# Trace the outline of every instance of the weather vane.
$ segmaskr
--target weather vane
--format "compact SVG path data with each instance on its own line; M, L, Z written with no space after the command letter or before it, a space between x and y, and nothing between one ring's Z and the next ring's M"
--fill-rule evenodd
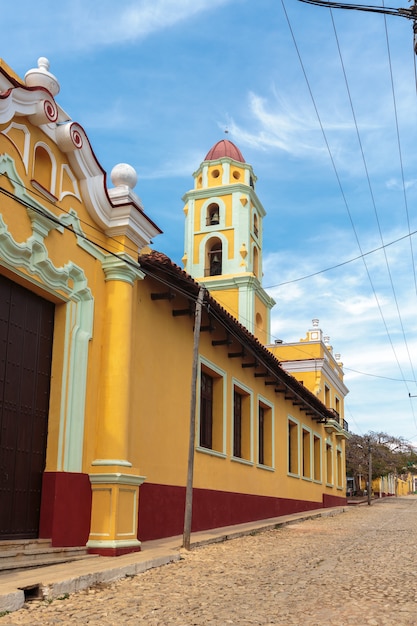
M414 46L414 51L417 56L417 7L414 3L410 8L396 8L390 7L369 5L351 4L340 2L335 2L327 0L299 0L302 2L325 7L372 12L403 17L413 20Z

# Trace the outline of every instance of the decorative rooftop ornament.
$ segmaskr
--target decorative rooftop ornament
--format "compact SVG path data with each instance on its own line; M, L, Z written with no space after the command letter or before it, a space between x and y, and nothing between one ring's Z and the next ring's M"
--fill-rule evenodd
M38 60L38 67L29 70L25 75L25 83L27 87L41 87L46 88L54 97L60 92L60 86L57 79L49 70L50 65L49 60L45 57L40 57Z

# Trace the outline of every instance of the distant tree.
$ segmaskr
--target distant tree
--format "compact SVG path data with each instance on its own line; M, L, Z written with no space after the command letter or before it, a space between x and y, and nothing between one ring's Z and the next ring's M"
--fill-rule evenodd
M359 485L359 475L364 476L366 481L368 476L369 450L371 451L372 457L372 479L376 478L380 476L385 476L391 473L398 475L408 472L417 473L417 450L411 443L401 437L396 437L383 432L371 432L364 435L353 434L346 442L346 467L347 475L353 477L355 485Z

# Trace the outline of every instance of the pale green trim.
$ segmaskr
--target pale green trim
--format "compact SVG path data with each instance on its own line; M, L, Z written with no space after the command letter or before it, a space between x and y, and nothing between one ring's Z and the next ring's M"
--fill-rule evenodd
M250 466L254 466L254 462L250 460L239 457L236 457L232 455L230 460L236 462L240 463L244 465Z
M197 380L197 405L196 409L198 418L198 427L196 430L197 441L200 441L200 399L201 377L201 366L203 365L206 367L222 379L223 383L222 414L222 450L210 450L199 446L199 450L209 450L209 453L217 452L221 456L226 455L226 441L227 419L227 372L219 367L201 355L199 357L199 364Z
M78 245L91 256L101 262L103 262L106 257L105 253L98 247L88 240L82 229L80 220L76 211L71 208L68 213L62 214L59 218L60 222L66 227L71 227L75 234Z
M313 430L312 432L313 436L313 475L314 475L314 439L316 436L319 441L319 448L320 475L320 479L315 479L314 476L313 476L313 482L317 484L322 484L323 482L323 439L322 434L318 432Z
M258 463L257 462L256 467L259 469L268 471L273 472L277 471L275 469L275 468L270 466Z
M92 337L93 315L94 303L92 299L88 301L70 302L67 306L63 380L62 385L60 431L59 437L60 443L58 454L58 467L62 467L63 471L82 471L82 457L84 438L85 404L87 380L88 352L88 343Z
M301 426L300 440L301 464L301 476L304 480L313 481L314 471L314 449L313 445L314 441L314 437L312 428L308 426L304 423L302 423ZM304 460L304 447L303 430L309 434L310 444L309 446L310 450L310 476L306 476L303 474Z
M205 198L212 194L212 197L218 197L230 195L236 193L248 195L252 204L256 207L261 217L266 217L266 212L254 189L245 183L240 182L238 183L232 183L225 185L220 184L220 185L211 187L207 186L197 189L188 190L182 197L182 201L185 203L192 199L200 199Z
M287 475L292 477L296 477L300 478L301 466L301 454L300 450L301 442L301 436L300 421L296 418L289 414L287 416L286 434L287 442ZM291 472L288 470L289 464L289 452L288 431L288 427L290 421L297 426L297 473Z
M61 267L56 267L49 258L44 239L53 228L63 234L64 228L55 215L29 195L17 173L13 160L7 155L0 155L0 173L6 173L13 186L16 199L30 205L26 209L32 223L32 234L26 242L18 243L14 240L0 214L0 264L34 284L41 285L48 292L55 295L63 302L67 302L60 412L59 422L57 470L78 472L82 471L82 457L84 437L85 403L87 377L88 345L92 335L94 307L94 300L83 270L70 261Z
M268 468L274 471L276 467L275 464L275 405L263 395L258 393L257 397L257 401L256 412L257 410L256 421L257 433L259 433L259 405L262 404L267 407L271 412L271 432L272 442L271 449L272 465L266 465L258 463L257 465L262 468ZM257 459L258 457L258 450L257 452Z
M231 418L231 435L230 442L232 454L231 455L232 460L237 460L244 461L248 464L254 465L254 435L253 431L254 423L254 394L253 389L249 387L238 379L232 376L231 385L231 410L230 414ZM244 392L249 399L249 449L250 457L248 460L241 457L235 457L233 454L234 432L234 423L233 419L234 413L234 392L235 388Z
M223 453L212 449L201 447L203 446L196 446L196 451L212 456L223 459L226 459L227 457L226 453Z
M109 472L107 473L89 474L89 477L91 484L102 484L125 485L138 486L142 485L146 478L145 476L141 476L135 475L125 474L118 472L113 473Z

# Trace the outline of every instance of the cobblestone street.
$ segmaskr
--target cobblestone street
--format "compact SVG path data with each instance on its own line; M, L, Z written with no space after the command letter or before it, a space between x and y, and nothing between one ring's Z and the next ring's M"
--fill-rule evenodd
M417 497L411 496L404 498L391 498L366 506L351 507L346 513L297 523L287 527L200 548L184 553L181 561L155 569L104 587L98 587L50 602L32 600L22 610L0 617L0 626L23 624L62 625L70 624L121 625L125 624L202 626L245 625L315 625L396 626L417 625Z

